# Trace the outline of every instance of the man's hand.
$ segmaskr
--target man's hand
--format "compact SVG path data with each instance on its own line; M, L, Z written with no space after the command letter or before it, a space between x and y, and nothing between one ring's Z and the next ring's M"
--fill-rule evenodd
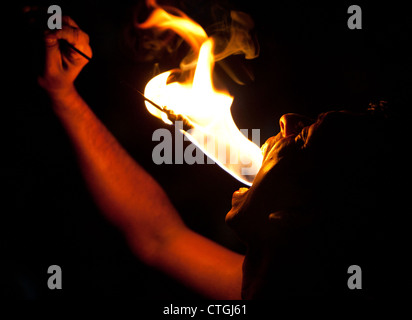
M62 42L66 41L90 57L92 56L92 51L89 45L89 36L79 28L77 24L69 17L63 17L63 26L61 30L53 31L46 31L44 40L46 48L45 53L45 66L43 75L38 78L39 85L45 89L52 99L59 99L63 98L74 89L74 81L84 66L87 64L88 60L68 46L64 47Z

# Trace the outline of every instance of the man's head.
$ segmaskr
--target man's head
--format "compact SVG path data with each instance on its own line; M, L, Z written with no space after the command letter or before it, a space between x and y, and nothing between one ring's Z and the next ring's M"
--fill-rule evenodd
M329 274L342 272L346 277L346 270L339 270L342 264L370 263L369 253L373 256L377 243L375 238L378 224L382 222L384 203L383 196L388 196L388 191L383 191L389 182L391 166L388 162L392 155L389 149L390 143L391 127L385 117L368 114L355 114L348 112L340 111L321 114L316 121L294 114L286 114L280 118L281 133L268 139L261 149L264 154L263 164L250 189L242 189L233 194L232 207L226 218L228 223L248 246L248 253L245 260L243 290L244 297L267 297L269 286L272 294L302 294L322 293L337 289L332 280L337 275Z

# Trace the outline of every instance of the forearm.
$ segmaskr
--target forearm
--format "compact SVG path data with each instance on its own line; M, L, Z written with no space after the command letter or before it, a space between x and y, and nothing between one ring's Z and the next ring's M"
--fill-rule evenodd
M96 202L103 214L123 231L132 249L141 260L175 278L194 290L209 298L226 299L240 299L240 294L243 257L191 231L185 226L160 186L132 159L90 109L74 88L58 99L52 99L53 108L61 121L74 146L84 178Z
M128 240L133 243L134 249L141 259L149 259L150 254L160 245L181 229L185 228L180 217L175 210L163 190L151 176L139 165L133 160L91 110L73 87L58 98L52 98L53 109L62 123L75 149L82 173L94 199L104 215L124 232Z
M163 254L159 255L154 261L154 267L168 274L188 287L210 299L228 300L241 299L242 268L244 256L236 253L186 228L180 234L169 241L162 249Z
M76 52L61 52L58 40L65 40L91 57L92 53L87 36L71 18L65 16L62 30L50 33L45 36L45 67L43 75L38 78L39 85L45 89L51 99L53 109L63 125L74 147L85 180L96 203L104 215L124 233L133 251L143 262L160 270L210 298L236 298L240 290L242 257L189 230L184 224L163 190L152 177L132 159L90 109L74 88L73 83L79 73L88 61Z

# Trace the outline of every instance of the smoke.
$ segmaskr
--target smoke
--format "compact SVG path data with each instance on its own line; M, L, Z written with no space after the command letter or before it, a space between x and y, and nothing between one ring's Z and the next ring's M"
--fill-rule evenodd
M246 13L239 11L230 11L221 7L217 8L212 8L215 12L212 22L206 28L207 32L196 22L192 20L184 13L180 10L176 8L168 6L159 6L154 0L146 1L147 6L153 10L147 20L141 23L135 21L135 26L141 30L151 30L156 36L156 38L146 39L152 47L158 50L165 49L170 53L170 37L161 36L168 34L172 31L185 41L189 46L190 50L180 63L180 70L187 71L194 69L197 63L197 58L201 45L208 38L212 38L214 42L214 61L220 61L232 55L243 55L245 59L255 59L259 54L259 46L256 35L254 32L254 23L251 17ZM239 83L230 73L232 73L223 62L223 67L232 79ZM165 37L169 40L165 42Z
M255 59L259 54L259 46L256 37L253 33L254 23L251 17L246 13L239 11L230 11L230 24L221 24L221 31L217 34L211 36L215 42L215 62L234 54L243 54L246 59ZM228 33L229 37L226 36Z

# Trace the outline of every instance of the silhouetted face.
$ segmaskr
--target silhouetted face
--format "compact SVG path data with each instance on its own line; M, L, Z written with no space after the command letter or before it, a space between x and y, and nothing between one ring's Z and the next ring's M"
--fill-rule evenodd
M227 223L237 232L241 239L247 242L252 241L262 235L262 232L256 233L253 227L259 228L260 232L266 229L268 219L276 219L276 212L302 205L304 197L303 192L296 183L301 178L300 174L308 168L302 156L302 152L314 131L321 121L317 121L295 114L284 114L280 120L280 126L281 130L279 134L268 139L261 148L264 156L262 166L250 188L241 188L232 195L232 207L226 217Z
M233 194L232 207L226 217L226 221L246 244L248 248L244 265L243 296L247 298L253 297L255 293L247 291L257 291L262 285L259 281L266 281L273 263L277 263L275 255L277 249L290 240L291 228L305 222L303 216L294 216L293 211L303 209L311 200L311 181L316 175L307 174L312 170L311 165L307 160L305 149L310 148L317 140L320 135L328 134L327 128L331 121L336 122L345 121L344 112L329 112L319 116L317 121L295 114L286 114L281 117L280 122L281 133L268 139L262 147L262 151L264 155L262 166L250 188L242 188Z

